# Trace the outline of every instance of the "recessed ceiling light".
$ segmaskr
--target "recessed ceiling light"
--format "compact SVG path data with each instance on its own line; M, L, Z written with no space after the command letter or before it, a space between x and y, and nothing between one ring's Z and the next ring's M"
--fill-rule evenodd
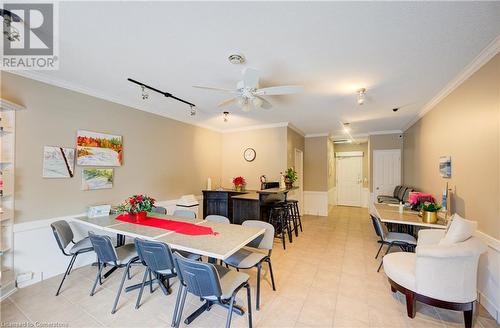
M343 128L344 132L349 133L350 131L350 123L343 123Z
M233 53L228 56L228 59L231 64L242 64L245 62L245 58L243 54L239 53Z
M364 88L360 88L362 89L357 90L357 101L358 105L363 105L365 101L366 91L366 89Z

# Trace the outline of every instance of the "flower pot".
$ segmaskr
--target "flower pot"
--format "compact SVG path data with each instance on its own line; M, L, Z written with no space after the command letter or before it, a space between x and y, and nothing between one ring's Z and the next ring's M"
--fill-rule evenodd
M437 221L437 212L432 212L426 211L424 210L422 214L422 221L425 223L436 223Z
M243 185L235 185L235 191L240 192L244 191L243 190Z
M147 212L143 211L133 214L135 218L136 222L140 222L145 221L147 216Z
M292 189L293 187L293 182L285 181L286 190L287 189Z

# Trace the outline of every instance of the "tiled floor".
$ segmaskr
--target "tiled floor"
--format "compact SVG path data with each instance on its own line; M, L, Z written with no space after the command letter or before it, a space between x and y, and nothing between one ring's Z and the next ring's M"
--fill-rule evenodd
M379 262L373 258L377 250L377 243L366 209L334 207L328 218L309 216L304 217L304 232L284 251L277 241L272 258L277 284L277 292L272 292L267 267L263 272L265 277L262 286L261 311L254 311L254 327L463 327L462 313L436 309L418 303L416 318L410 319L406 316L404 300L401 294L392 294L384 272L376 273ZM56 277L20 290L1 303L1 323L18 322L60 323L65 326L86 327L108 326L127 327L165 327L170 325L178 283L174 282L172 295L166 296L159 290L152 294L145 292L140 310L134 310L137 291L122 296L117 313L111 316L110 311L118 284L119 274L115 274L99 288L95 296L90 298L89 294L96 271L96 267L84 267L74 271L67 280L60 296L53 296L61 277ZM226 310L215 305L211 312L206 312L189 326L194 327L224 327ZM475 327L499 327L483 308L479 307L475 317ZM183 314L188 314L201 304L198 298L190 297ZM246 316L233 316L233 327L248 327ZM136 267L132 281L141 280L142 272ZM238 303L246 307L244 291L239 294ZM252 286L255 286L255 270L251 270Z

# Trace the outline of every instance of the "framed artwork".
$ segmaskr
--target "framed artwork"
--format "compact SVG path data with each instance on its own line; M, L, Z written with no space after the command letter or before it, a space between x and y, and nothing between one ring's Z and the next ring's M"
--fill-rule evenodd
M121 166L122 164L123 149L122 136L112 135L88 131L80 130L77 133L77 164L83 166Z
M439 162L439 169L441 177L446 178L451 178L451 157L449 156L441 156Z
M82 171L82 190L88 191L89 190L110 189L113 185L114 169L104 168L83 168Z
M43 170L42 174L43 178L70 178L74 176L75 148L68 148L49 146L44 146L43 161Z

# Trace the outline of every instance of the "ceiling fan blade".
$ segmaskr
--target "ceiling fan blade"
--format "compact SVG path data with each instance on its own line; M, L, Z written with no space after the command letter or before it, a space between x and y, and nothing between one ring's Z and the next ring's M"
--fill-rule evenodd
M295 86L291 85L289 86L278 86L259 89L255 91L255 94L260 96L273 95L283 95L299 93L304 91L304 87L302 86Z
M258 96L254 96L259 99L260 99L262 103L261 102L260 108L267 109L271 109L273 106L270 102L263 98Z
M248 102L244 103L241 107L243 112L248 112L252 110L253 106L250 102Z
M234 90L221 88L214 87L198 86L192 86L195 88L210 90L219 91L225 92L234 93Z
M235 102L236 102L237 98L235 97L236 98L231 98L223 101L216 106L221 107L226 106Z
M259 77L259 71L255 69L251 68L245 68L243 71L243 86L246 88L250 88L254 89L258 87Z

